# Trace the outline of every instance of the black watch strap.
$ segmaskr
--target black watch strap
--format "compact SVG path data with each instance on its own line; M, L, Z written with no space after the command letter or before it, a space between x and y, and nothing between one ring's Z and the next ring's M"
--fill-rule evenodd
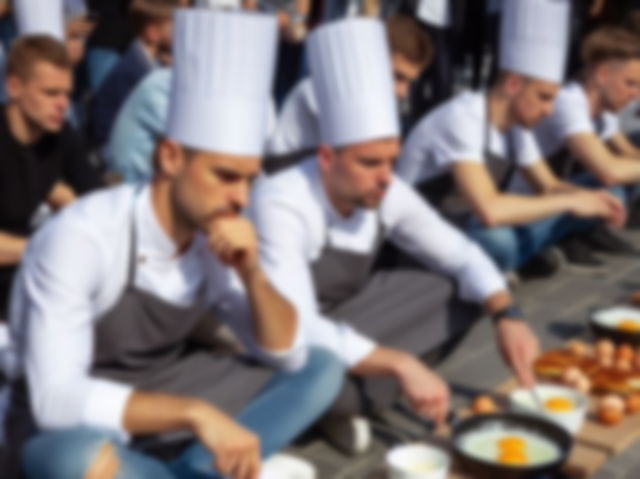
M520 320L524 320L524 316L521 309L515 304L512 304L492 314L491 317L494 323L499 321L502 319L506 318Z

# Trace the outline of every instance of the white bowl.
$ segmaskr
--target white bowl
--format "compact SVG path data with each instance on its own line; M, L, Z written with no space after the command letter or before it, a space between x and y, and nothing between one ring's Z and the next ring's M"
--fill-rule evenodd
M514 390L510 395L510 401L512 409L525 413L527 413L546 418L558 424L563 427L570 433L575 435L582 425L586 416L588 405L588 400L587 396L579 391L565 386L546 384L537 384L535 388L541 400L544 402L551 397L565 397L571 400L575 406L572 410L564 412L557 412L546 409L540 411L530 390L522 388Z
M386 463L390 475L390 479L444 479L447 477L450 465L450 458L448 454L442 450L438 448L422 444L409 444L395 447L388 452L386 456Z
M616 330L619 322L626 319L635 321L640 325L640 309L629 306L612 306L614 307L600 309L593 313L592 318L594 322L601 326Z

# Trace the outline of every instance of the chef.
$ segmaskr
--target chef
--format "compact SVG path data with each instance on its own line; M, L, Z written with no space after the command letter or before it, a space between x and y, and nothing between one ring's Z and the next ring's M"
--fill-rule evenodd
M166 137L158 141L155 157L156 172L149 185L110 188L82 199L46 224L29 245L14 291L10 318L17 351L13 377L24 369L27 381L14 383L14 410L28 402L38 431L25 447L22 462L28 478L139 477L205 477L258 478L261 458L284 446L311 423L333 400L341 383L342 369L332 354L316 349L307 354L295 309L269 283L259 263L254 228L239 212L246 206L250 180L259 173L275 53L276 19L268 15L183 9L176 14L175 65ZM189 342L192 331L211 316L230 327L242 345L243 355ZM175 445L176 440L190 441L174 460L165 463L154 455L163 444Z
M581 76L565 85L558 94L554 112L537 126L535 133L541 149L556 173L565 180L574 182L584 180L585 175L591 178L595 184L610 186L617 185L626 185L628 205L638 196L640 179L640 149L634 145L621 130L618 113L640 96L640 38L636 34L621 28L608 26L595 30L584 39L581 51L585 67ZM590 237L602 246L611 245L610 251L628 252L629 248L602 229L591 233Z
M475 317L443 313L440 308L452 291L449 283L425 269L429 267L456 280L460 297L481 304L496 321L498 344L523 384L532 384L531 362L537 353L537 341L507 291L503 277L481 249L445 221L406 184L392 174L393 162L399 151L398 125L388 49L382 22L370 19L347 19L318 28L308 39L312 83L319 104L321 143L316 156L268 178L262 178L256 189L252 210L258 229L263 263L274 284L297 307L310 340L337 353L357 380L374 377L391 379L400 386L416 411L441 422L448 408L448 389L445 383L418 358L469 327ZM372 271L381 244L387 238L420 262L419 268ZM376 396L364 382L364 400L377 402Z
M619 201L604 191L593 192L565 182L554 175L543 159L530 128L551 111L564 74L567 45L570 6L568 0L514 0L505 3L502 19L500 76L488 92L463 92L424 117L410 132L398 163L398 175L417 187L430 202L479 242L505 272L512 273L568 233L592 225L591 219L600 217L615 223L623 222L624 212ZM516 172L521 172L537 194L527 195L511 191L510 186Z
M321 140L319 126L319 106L309 77L305 78L296 85L286 98L278 117L276 129L269 138L268 157L265 165L267 170L275 171L295 163L301 159L314 153ZM394 89L399 106L407 98L412 83L424 69L430 65L434 56L434 48L428 35L414 19L405 15L394 15L385 20L386 33L391 51L391 65L394 81Z

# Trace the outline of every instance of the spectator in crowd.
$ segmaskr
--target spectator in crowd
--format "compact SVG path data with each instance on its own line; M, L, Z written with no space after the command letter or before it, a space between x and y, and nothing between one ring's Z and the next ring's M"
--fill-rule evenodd
M269 152L271 156L266 166L267 170L275 170L288 166L313 153L320 144L319 109L311 80L307 78L298 83L286 99L279 117L275 133L269 140ZM399 103L406 99L413 81L432 61L434 52L430 39L413 18L400 14L389 17L385 22L385 27L392 59L391 64L394 80L394 89L396 98Z
M8 56L6 75L6 87L9 101L3 108L0 117L0 146L2 161L0 165L0 252L0 315L5 311L10 285L17 266L20 262L28 239L37 224L38 211L43 203L56 210L73 201L77 196L100 185L101 179L98 171L90 163L81 138L65 121L72 84L72 66L63 44L47 36L26 36L15 41Z
M536 127L536 137L543 153L558 176L570 182L590 181L594 184L604 186L625 185L624 196L628 207L638 195L640 179L640 149L633 144L621 130L618 113L640 97L640 36L619 27L603 27L594 31L585 38L582 45L583 72L577 79L566 84L558 95L553 113ZM637 252L636 248L601 224L586 234L575 235L570 246L577 251L593 249L626 254ZM637 209L630 214L638 214Z
M556 270L558 265L553 256L543 253L544 249L556 242L571 231L592 225L592 218L601 218L619 225L624 221L624 208L616 198L604 191L590 191L562 181L553 174L542 158L530 128L551 111L564 74L568 32L569 2L552 0L521 0L505 3L502 24L500 76L489 92L463 92L423 118L410 133L398 163L398 174L422 191L428 200L481 244L504 272L514 273L537 255L537 273L548 273ZM526 195L511 191L510 187L514 174L521 171L538 194Z
M92 116L92 145L99 146L104 144L108 138L117 113L131 91L149 72L161 65L168 65L171 61L171 48L173 13L183 0L134 0L130 9L130 19L135 35L126 52L110 72L95 95Z
M256 236L250 222L240 214L247 202L251 179L259 173L275 53L276 19L270 16L183 9L176 14L176 73L165 139L159 141L155 159L156 173L150 185L114 187L84 198L50 221L31 242L12 296L12 322L18 371L24 366L28 388L12 395L12 411L31 410L39 431L25 446L22 461L28 479L107 477L258 477L261 460L284 446L313 422L334 399L344 373L334 355L318 349L308 350L294 308L270 285L259 263ZM244 347L244 355L198 346L187 347L191 330L211 314L233 329ZM166 462L150 452L149 448L189 441L174 461Z
M271 280L299 310L310 341L328 348L340 356L352 375L363 381L360 395L351 381L334 409L336 418L323 423L329 438L352 452L358 448L351 415L361 412L362 402L379 407L389 406L398 385L416 412L442 423L450 405L447 384L418 358L423 354L432 351L466 331L479 315L447 309L452 290L447 280L425 269L432 268L457 281L462 298L481 305L496 319L497 339L506 360L525 386L533 383L531 364L537 353L537 342L507 290L503 276L480 248L439 216L409 186L392 174L394 160L399 151L397 106L384 27L380 20L346 19L316 29L309 38L311 80L318 106L320 135L317 156L262 180L257 185L250 213L258 228L263 263ZM374 270L383 240L388 239L418 260L415 268Z

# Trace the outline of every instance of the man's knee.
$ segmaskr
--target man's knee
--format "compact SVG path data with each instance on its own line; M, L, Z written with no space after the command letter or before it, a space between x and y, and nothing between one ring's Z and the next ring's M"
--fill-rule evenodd
M102 445L93 460L84 476L84 479L115 479L119 466L119 461L114 446L110 443L107 442Z
M109 437L100 432L87 429L76 429L78 430L54 431L40 434L29 441L23 450L22 455L23 470L29 479L109 479L115 478L119 463L115 448Z

